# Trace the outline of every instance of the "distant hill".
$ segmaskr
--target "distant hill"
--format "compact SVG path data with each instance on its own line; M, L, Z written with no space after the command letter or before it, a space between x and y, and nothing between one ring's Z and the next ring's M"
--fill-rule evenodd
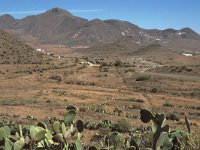
M121 39L117 40L117 41L105 44L100 44L81 50L82 51L86 53L95 54L99 53L106 54L111 53L109 54L113 53L117 53L115 52L120 53L120 52L123 53L127 53L132 52L138 50L139 46L138 44L130 41L126 39Z
M196 32L189 28L184 28L180 30L171 29L161 30L155 29L149 30L138 27L138 26L126 21L116 20L112 19L108 20L101 20L99 19L89 20L75 16L69 12L60 8L53 8L41 14L32 16L28 16L22 19L18 20L9 15L0 16L0 28L9 30L14 33L27 40L31 40L31 42L50 44L62 44L70 46L90 46L98 44L104 44L111 43L123 38L127 38L132 41L140 45L148 45L156 42L157 43L162 44L170 48L174 47L173 41L177 40L179 41L179 45L178 49L182 51L187 50L196 51L200 51L200 35L196 33ZM187 48L185 48L185 45L188 41ZM196 43L194 48L193 43ZM183 40L185 42L180 42Z
M35 52L35 50L27 45L19 41L12 36L6 32L2 30L0 30L0 63L3 64L25 64L36 63L40 63L42 60L42 55Z
M147 46L141 47L136 51L131 54L131 55L143 58L143 59L154 62L164 65L189 65L193 64L199 65L200 55L197 54L192 57L187 57L183 55L182 54L182 53L176 51L176 49L173 50L169 48L159 44L152 44Z

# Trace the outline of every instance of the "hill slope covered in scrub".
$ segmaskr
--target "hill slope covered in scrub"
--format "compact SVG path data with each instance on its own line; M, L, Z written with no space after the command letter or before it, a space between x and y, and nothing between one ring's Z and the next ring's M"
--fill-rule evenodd
M11 63L12 65L12 63L16 64L39 63L42 61L42 55L36 52L35 51L34 49L27 45L22 42L19 41L8 33L2 30L0 30L0 63L6 64Z

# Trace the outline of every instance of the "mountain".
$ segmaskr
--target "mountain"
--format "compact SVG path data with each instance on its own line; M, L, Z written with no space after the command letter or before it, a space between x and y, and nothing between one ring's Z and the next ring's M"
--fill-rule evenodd
M11 29L14 30L19 31L22 36L30 35L34 37L39 41L42 43L52 43L61 44L67 41L66 40L66 39L71 32L77 30L87 22L87 20L82 18L76 17L69 13L69 12L59 8L54 8L46 12L38 15L26 17L20 20L17 20L13 25Z
M5 29L10 29L11 28L13 23L16 21L15 18L8 14L7 14L0 16L0 28Z
M8 33L6 31L0 30L0 63L3 64L25 64L36 63L40 63L42 60L43 59L41 54L35 52L35 50L27 45L19 41L12 36Z
M184 40L184 42L178 42L183 43L183 47L180 43L179 49L186 50L184 44L184 43L189 41L187 48L191 49L194 51L200 51L200 44L196 44L195 49L191 43L200 43L200 35L196 33L196 32L189 28L184 28L180 30L171 29L161 30L154 29L150 30L145 29L138 27L138 26L126 21L116 20L112 19L108 20L102 20L98 19L90 20L84 19L73 15L69 12L63 9L59 8L53 8L41 14L32 16L28 16L22 19L18 20L9 15L0 16L0 28L9 30L14 33L21 37L32 42L40 43L53 44L62 44L70 46L90 46L98 44L102 44L111 43L123 38L127 38L136 43L142 45L148 45L154 43L164 44L164 45L169 47L173 46L172 42L176 40Z

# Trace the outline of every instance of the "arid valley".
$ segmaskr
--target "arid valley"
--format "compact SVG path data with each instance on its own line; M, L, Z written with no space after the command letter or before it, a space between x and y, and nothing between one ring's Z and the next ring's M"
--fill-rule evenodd
M0 22L0 28L5 29L0 31L0 121L6 123L12 122L23 125L30 124L34 124L39 121L45 122L48 126L52 120L63 119L63 115L74 106L76 110L76 120L84 120L85 126L83 137L84 144L95 144L107 134L113 132L109 125L106 128L94 126L102 121L109 120L111 123L119 125L117 129L125 135L129 134L129 128L133 129L133 135L141 139L145 137L142 133L149 125L142 122L140 118L140 113L141 109L150 110L153 112L164 113L171 129L179 128L182 130L187 130L185 123L185 115L189 121L192 132L194 149L200 148L200 47L200 35L188 28L181 30L168 29L163 31L149 30L142 29L134 25L124 22L113 20L104 21L100 20L87 21L73 16L67 12L59 8L54 8L40 15L27 17L21 20L13 20L8 16L1 16L0 20L6 18L11 26L7 26ZM68 31L64 26L77 25L79 21L79 26L73 26L72 31ZM50 26L49 22L55 20L60 24L55 26ZM151 147L152 143L147 140L146 146ZM34 19L36 24L29 25ZM113 33L117 34L113 36L108 35ZM123 127L124 128L120 128L120 121ZM67 32L64 36L63 31ZM63 41L67 38L68 42ZM69 19L72 22L68 24ZM44 27L48 24L48 28Z

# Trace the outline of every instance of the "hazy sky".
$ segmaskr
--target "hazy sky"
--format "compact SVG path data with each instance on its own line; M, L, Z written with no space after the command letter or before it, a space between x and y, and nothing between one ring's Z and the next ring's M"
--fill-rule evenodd
M143 28L156 28L160 29L171 28L179 29L185 27L190 27L196 31L200 33L200 0L0 0L0 15L5 13L9 13L17 18L21 18L28 15L38 14L47 10L54 7L60 7L70 11L72 14L89 19L99 18L102 19L117 19L126 20L131 22Z

